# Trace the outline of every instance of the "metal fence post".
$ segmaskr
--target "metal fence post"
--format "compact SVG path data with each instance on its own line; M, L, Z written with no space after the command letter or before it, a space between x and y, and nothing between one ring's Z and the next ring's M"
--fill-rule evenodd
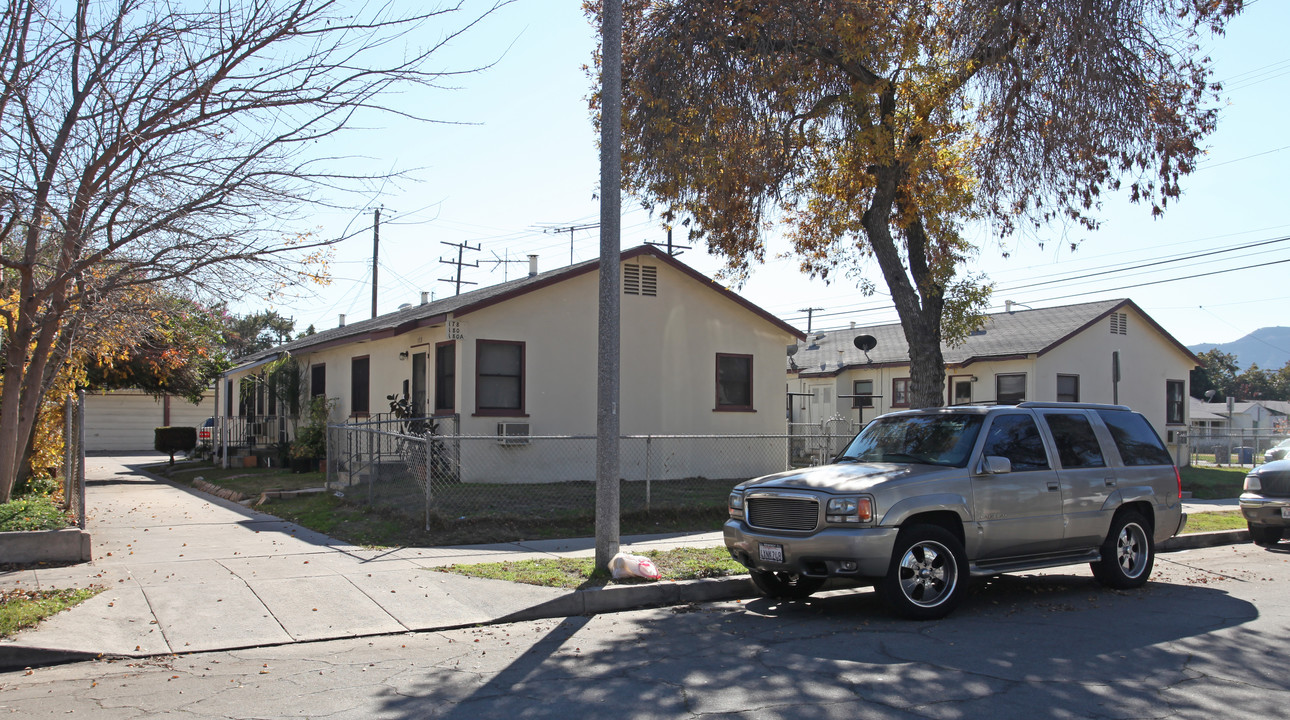
M424 500L424 510L425 528L428 532L430 528L431 507L433 499L432 494L433 471L434 465L434 446L431 433L427 432L422 439L425 445L424 450L425 463Z
M651 482L652 478L651 469L651 453L652 435L646 435L645 480L645 508L647 512L651 509Z
M64 487L63 510L69 510L71 506L74 487L72 480L72 474L76 471L73 462L73 454L75 450L76 444L72 436L74 426L72 414L74 407L73 395L69 393L65 399L64 420L64 450L63 483Z
M78 514L78 527L83 531L86 527L86 499L85 476L85 393L83 389L78 391L78 466L77 471L78 483L78 499L79 503Z

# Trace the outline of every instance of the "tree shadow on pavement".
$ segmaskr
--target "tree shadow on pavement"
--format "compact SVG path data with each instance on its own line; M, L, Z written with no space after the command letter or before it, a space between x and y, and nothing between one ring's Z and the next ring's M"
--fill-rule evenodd
M1261 619L1255 605L1192 577L1151 583L1140 591L1106 591L1085 575L999 577L977 585L957 612L945 620L919 623L893 619L870 590L837 591L799 602L768 600L688 606L627 615L571 619L508 663L463 682L459 670L434 667L386 701L381 717L666 717L747 713L760 717L1138 717L1181 716L1228 717L1236 706L1242 715L1281 716L1287 696L1287 682L1279 671L1287 655L1281 634L1264 635L1250 625ZM1251 693L1251 687L1269 687L1270 693Z

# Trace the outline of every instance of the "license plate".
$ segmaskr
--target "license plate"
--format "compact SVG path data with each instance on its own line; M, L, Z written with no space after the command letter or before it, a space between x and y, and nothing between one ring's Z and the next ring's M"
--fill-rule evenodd
M1290 507L1281 507L1281 517L1286 519L1290 519Z
M782 544L777 544L759 543L759 556L762 561L780 563L784 563L784 552Z

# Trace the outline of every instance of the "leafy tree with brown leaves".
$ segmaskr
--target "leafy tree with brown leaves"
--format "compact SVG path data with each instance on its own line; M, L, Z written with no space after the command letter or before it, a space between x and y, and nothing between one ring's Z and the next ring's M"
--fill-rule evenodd
M624 149L625 181L647 208L663 207L665 222L686 215L737 281L764 258L767 233L782 225L805 272L827 280L843 273L871 293L877 286L862 274L875 262L896 308L910 349L912 406L936 406L944 401L942 339L953 343L975 328L990 287L961 269L977 250L963 234L968 223L981 223L1003 236L1064 223L1095 230L1102 192L1121 190L1159 214L1180 192L1181 177L1194 170L1203 137L1216 127L1215 88L1198 44L1243 8L1238 0L624 0ZM600 9L594 0L585 5L594 17Z
M156 283L200 297L244 297L323 277L328 242L301 230L318 202L377 178L357 176L329 152L347 128L382 111L420 118L408 101L395 111L385 101L391 90L434 86L455 73L431 65L439 50L507 0L480 0L481 9L467 13L464 1L436 7L410 1L236 0L225 2L171 2L164 0L0 0L0 330L3 342L3 387L0 391L0 502L6 502L43 400L80 342L84 320L124 294Z

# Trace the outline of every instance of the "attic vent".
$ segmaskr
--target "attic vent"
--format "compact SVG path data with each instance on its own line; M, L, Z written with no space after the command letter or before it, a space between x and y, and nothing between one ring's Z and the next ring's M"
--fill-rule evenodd
M1127 313L1112 313L1110 316L1110 334L1127 335Z
M624 264L623 288L625 294L655 297L657 294L658 283L657 278L657 267L634 264Z

